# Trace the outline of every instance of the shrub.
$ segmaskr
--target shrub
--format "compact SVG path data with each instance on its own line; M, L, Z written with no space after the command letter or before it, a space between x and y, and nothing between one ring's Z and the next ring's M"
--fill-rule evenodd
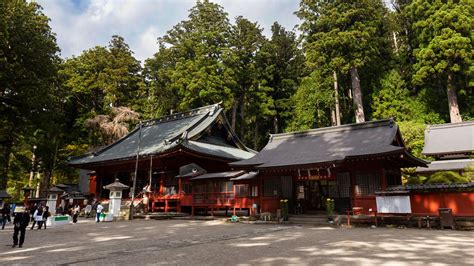
M465 183L471 181L466 177L461 175L455 172L449 171L441 171L443 172L438 172L434 174L426 180L425 184L441 184L460 183Z

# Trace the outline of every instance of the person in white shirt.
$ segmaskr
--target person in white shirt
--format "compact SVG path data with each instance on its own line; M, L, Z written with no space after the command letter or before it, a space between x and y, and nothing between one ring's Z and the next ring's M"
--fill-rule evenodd
M104 208L100 203L99 201L96 208L96 222L99 223L100 221L100 216Z

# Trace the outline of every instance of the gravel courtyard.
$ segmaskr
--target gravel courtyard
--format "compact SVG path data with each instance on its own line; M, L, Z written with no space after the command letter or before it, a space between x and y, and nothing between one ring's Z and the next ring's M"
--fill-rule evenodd
M224 223L220 221L135 220L119 222L98 224L87 222L44 230L27 230L26 240L23 249L11 248L12 227L0 232L0 264L128 264L219 265L248 265L252 264L267 265L291 264L306 265L378 265L382 264L413 265L431 264L474 265L474 232L443 230L434 230L370 228L354 228L350 229L323 227L235 224Z

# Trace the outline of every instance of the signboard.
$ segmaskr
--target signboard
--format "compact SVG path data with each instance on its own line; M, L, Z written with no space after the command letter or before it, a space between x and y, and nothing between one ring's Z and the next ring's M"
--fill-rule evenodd
M411 196L408 195L404 196L376 196L377 213L403 214L406 214L411 213L411 208L410 197Z

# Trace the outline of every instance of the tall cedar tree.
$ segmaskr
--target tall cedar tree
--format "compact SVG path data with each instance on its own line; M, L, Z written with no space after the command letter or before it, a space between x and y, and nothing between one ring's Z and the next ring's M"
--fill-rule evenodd
M271 128L268 133L279 133L286 129L292 119L293 107L292 97L295 93L300 82L301 77L303 73L304 57L301 50L298 46L298 42L295 33L286 29L275 21L271 28L272 35L270 40L266 42L258 56L262 70L261 72L263 84L271 89L269 95L273 101L271 121Z
M43 125L42 120L47 112L51 112L51 104L55 89L54 82L59 60L57 54L59 50L55 37L49 25L49 19L42 12L38 3L21 0L12 0L10 1L0 1L0 50L0 125L0 149L1 153L0 168L0 189L5 189L7 185L11 152L14 147L26 136L31 136L34 129L41 129Z
M223 56L228 45L228 39L231 29L227 16L222 7L206 0L200 1L190 10L188 20L182 21L168 31L166 35L159 39L160 50L153 59L147 61L147 68L154 66L158 67L165 62L158 62L163 59L163 54L166 54L166 58L172 65L166 72L169 88L179 101L174 102L176 109L183 110L222 101L227 107L231 105L232 86L232 77L225 65ZM156 73L161 71L157 69L149 69L148 72Z
M265 39L262 33L262 29L256 24L242 17L237 17L234 25L232 25L231 33L229 37L229 47L228 52L225 57L225 63L233 75L232 96L233 99L231 117L231 125L233 130L236 131L237 117L238 110L240 107L240 135L245 134L246 114L246 110L249 108L259 89L259 73L256 59L256 55L259 51L264 43Z
M413 83L420 86L429 85L431 80L436 80L438 84L444 87L447 94L449 109L449 116L452 123L462 122L458 101L457 94L467 95L467 98L472 98L472 94L467 91L474 86L473 75L474 71L473 66L473 38L472 31L474 7L472 1L466 0L434 1L420 0L415 0L405 7L405 14L411 24L411 28L416 36L412 41L413 45L413 54L416 61L413 66L415 72L413 76Z
M364 122L365 118L360 77L359 75L360 69L379 58L385 52L381 50L387 49L389 40L384 18L388 11L381 0L367 0L355 1L337 0L333 1L311 0L302 0L297 14L303 21L300 27L304 35L306 56L306 63L311 70L323 67L339 73L350 73L356 122Z

